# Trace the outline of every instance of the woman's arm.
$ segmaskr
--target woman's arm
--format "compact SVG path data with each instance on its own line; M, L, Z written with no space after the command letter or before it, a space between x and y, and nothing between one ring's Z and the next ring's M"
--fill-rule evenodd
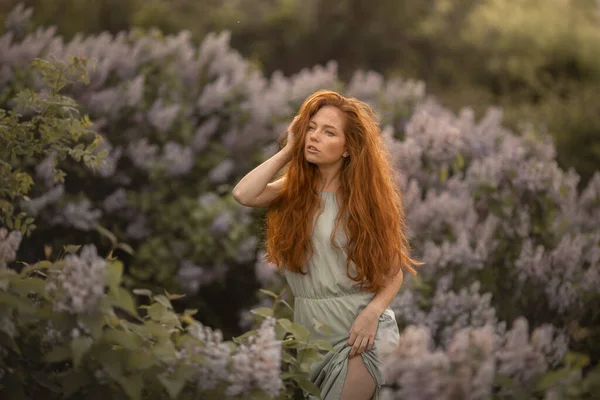
M232 194L233 198L240 204L253 207L258 206L264 206L265 198L258 202L256 201L264 191L272 178L286 164L291 160L291 151L288 145L286 147L261 164L245 175L233 189ZM282 184L282 180L278 180L276 186L273 182L274 189L281 189Z
M401 288L403 281L403 272L401 268L400 268L397 274L392 277L388 280L386 285L381 288L375 295L374 297L369 303L366 308L371 310L375 312L378 316L382 314L396 296Z

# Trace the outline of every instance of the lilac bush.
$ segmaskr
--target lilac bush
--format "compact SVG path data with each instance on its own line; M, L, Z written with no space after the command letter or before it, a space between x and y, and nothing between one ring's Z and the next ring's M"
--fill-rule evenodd
M287 399L299 387L306 387L309 370L295 358L296 347L317 353L328 349L321 344L309 341L306 329L284 318L275 318L266 310L252 310L263 317L256 328L231 341L225 340L221 331L204 325L193 318L196 310L175 311L173 305L181 295L155 294L146 289L134 289L135 297L121 285L123 266L119 259L100 257L94 244L82 246L68 246L66 255L53 262L46 260L28 266L18 273L4 265L0 272L0 393L11 398L43 396L52 399L103 393L111 398L148 399L204 398L212 399L253 398ZM19 231L8 232L0 228L0 246L3 263L13 262L22 237ZM141 297L149 298L147 302L139 301Z

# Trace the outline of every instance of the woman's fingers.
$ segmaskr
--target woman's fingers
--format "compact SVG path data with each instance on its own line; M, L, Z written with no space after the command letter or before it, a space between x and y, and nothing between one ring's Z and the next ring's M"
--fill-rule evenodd
M364 337L360 338L360 337L353 342L352 349L348 357L352 357L363 352L367 346L369 342L369 337Z

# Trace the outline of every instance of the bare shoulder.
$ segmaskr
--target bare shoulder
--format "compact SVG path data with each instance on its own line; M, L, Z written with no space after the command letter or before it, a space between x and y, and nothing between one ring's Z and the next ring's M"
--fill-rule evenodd
M256 198L256 199L244 205L249 207L256 208L268 208L272 202L272 201L276 199L281 192L285 182L285 177L281 178L268 184L262 192Z

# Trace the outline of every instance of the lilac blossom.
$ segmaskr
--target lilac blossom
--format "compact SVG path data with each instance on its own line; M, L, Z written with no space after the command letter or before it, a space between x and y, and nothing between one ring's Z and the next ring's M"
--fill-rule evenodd
M52 222L60 225L71 226L79 230L88 231L96 228L102 215L102 211L98 209L93 209L93 204L89 199L85 198L78 202L69 201L60 212L61 213L55 215Z
M128 224L126 228L126 232L127 236L133 239L140 240L144 239L152 234L152 229L148 225L148 221L146 216L142 214L137 214L133 221Z
M167 175L170 177L177 177L186 175L194 167L194 156L191 148L183 146L174 142L167 142L164 147L162 156L160 161L166 170Z
M168 105L164 105L162 100L158 98L153 104L147 113L147 117L149 121L159 132L164 133L168 131L171 127L180 112L180 106L176 104Z
M187 293L196 294L202 286L208 285L216 281L223 281L229 269L226 264L222 264L214 265L209 267L196 265L189 260L183 260L178 270L176 279L183 290L185 290Z
M129 144L127 148L127 154L135 166L143 170L148 171L159 161L159 147L154 144L150 144L148 138L143 138Z
M280 376L281 370L281 361L282 343L275 338L275 319L271 317L264 319L256 335L249 338L249 344L241 344L232 356L232 370L229 379L230 384L225 391L227 396L240 396L248 393L253 389L259 389L263 391L270 397L276 396L283 389L283 383Z
M16 230L8 231L5 227L0 227L0 269L5 269L8 263L13 262L16 258L17 252L20 246L22 239L22 233Z
M25 200L21 202L21 206L29 215L33 216L37 216L44 209L49 205L57 202L63 197L65 192L65 188L63 184L60 184L53 187L39 197L33 198L29 200Z
M257 248L259 240L256 236L250 236L242 240L242 241L238 246L235 258L237 262L241 263L248 262L255 259L255 251Z
M208 176L209 180L213 183L221 183L228 179L230 175L233 171L235 167L234 161L230 159L226 159L219 164L210 171L209 170Z
M57 311L64 311L75 314L88 314L97 310L100 301L104 294L106 282L105 281L105 272L106 260L98 256L95 245L85 245L81 250L80 255L72 254L65 256L63 269L54 271L54 279L47 284L47 292L54 296L53 310Z
M102 203L102 207L106 212L110 213L114 213L114 212L124 208L127 206L127 191L122 188L118 188L112 193L103 199Z
M196 130L191 145L192 149L196 152L204 150L208 145L210 140L216 132L220 122L218 117L211 117L199 126Z
M214 330L196 321L194 324L188 326L188 331L190 335L200 343L195 344L191 343L181 350L181 356L185 360L190 360L194 354L200 355L208 362L195 365L197 371L196 378L198 389L202 391L215 389L221 383L226 382L229 378L230 373L228 367L231 357L232 350L223 340L222 333L218 330ZM194 366L194 361L187 361Z

